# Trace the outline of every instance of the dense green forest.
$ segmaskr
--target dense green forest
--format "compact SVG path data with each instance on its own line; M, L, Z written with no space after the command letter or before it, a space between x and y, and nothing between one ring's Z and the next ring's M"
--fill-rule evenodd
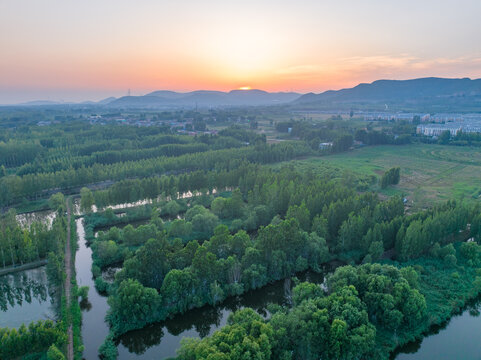
M223 359L242 358L242 354L249 353L252 358L265 359L357 359L361 358L388 359L389 352L400 345L419 336L433 324L439 324L450 317L451 313L464 306L467 300L476 297L481 291L481 278L479 270L481 247L474 243L465 243L451 254L459 263L450 265L436 257L424 257L408 263L380 264L367 264L359 266L339 267L329 279L327 293L316 284L302 283L296 286L293 291L294 305L289 309L276 306L271 307L271 318L265 319L251 309L241 310L230 317L226 326L205 339L185 339L178 353L178 359L203 359L211 357Z
M373 193L358 194L335 180L322 180L310 174L301 174L288 167L278 171L254 166L236 179L241 186L225 196L203 195L199 198L173 200L159 204L158 209L149 208L136 216L152 217L150 223L136 228L130 226L120 229L114 227L93 238L93 230L96 225L116 224L119 220L112 211L90 215L86 220L95 259L93 272L98 276L96 283L99 289L110 293L109 303L111 307L108 317L114 336L205 304L215 305L224 299L290 276L307 269L319 271L321 265L332 259L355 263L369 263L382 260L387 252L393 251L396 260L402 263L424 256L440 258L446 266L455 266L457 262L456 252L451 243L473 237L478 240L481 221L478 207L452 202L416 214L404 214L404 206L399 196L383 202ZM102 268L123 262L123 267L112 284L105 283L100 276ZM391 324L395 321L389 317L400 317L412 325L418 320L410 320L408 310L400 309L383 320ZM184 215L180 219L162 221L162 215ZM399 305L411 300L400 298L393 303ZM420 293L413 292L418 300L426 306ZM108 341L102 350L106 352L112 347ZM409 292L405 288L402 294L408 296Z
M69 230L75 255L76 231L74 217L67 221L67 201L60 191L77 198L87 240L92 250L92 272L97 290L108 297L110 333L99 351L105 360L117 358L116 340L123 334L209 305L215 307L230 299L282 279L289 279L308 271L320 273L327 264L334 268L322 286L310 282L297 283L293 290L291 305L270 305L268 316L262 316L249 307L231 315L226 326L204 339L185 339L178 351L178 359L385 359L399 346L423 335L431 326L443 322L481 292L481 206L477 201L448 200L417 211L410 211L399 192L392 191L404 175L403 164L391 164L368 179L354 172L339 177L340 169L328 168L324 172L304 171L284 161L351 151L354 147L386 144L407 146L417 140L413 123L362 123L335 117L318 122L283 116L279 121L226 111L214 114L185 113L169 114L138 114L138 119L152 118L150 126L85 121L84 115L60 117L41 114L52 122L46 126L3 118L0 143L0 267L7 268L46 259L49 283L54 284L60 299L59 320L34 323L15 329L0 329L0 359L23 357L62 359L66 353L68 327L73 325L75 358L82 358L80 298L87 292L72 281L71 304L67 306L65 245ZM51 226L38 222L23 228L17 220L15 208L40 205L57 212ZM14 291L5 287L0 302L2 309L16 302ZM447 141L451 144L475 143L478 138L460 135ZM119 267L113 279L104 279L104 270ZM140 202L131 208L113 210L112 205ZM266 137L266 130L275 131L276 139ZM120 118L120 114L105 115L105 119ZM44 288L33 289L41 298Z

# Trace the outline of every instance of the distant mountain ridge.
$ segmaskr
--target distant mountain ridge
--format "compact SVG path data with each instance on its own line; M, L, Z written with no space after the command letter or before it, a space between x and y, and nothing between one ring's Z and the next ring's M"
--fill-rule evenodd
M354 87L335 91L331 90L318 94L309 93L301 96L292 103L296 106L316 105L320 106L324 105L344 107L343 105L384 103L389 104L397 104L424 105L431 104L435 105L443 102L447 104L458 103L478 103L481 99L481 79L472 80L468 78L453 79L431 77L408 80L378 80L371 83L362 83Z
M229 92L199 90L185 93L181 93L165 90L161 90L152 92L143 96L125 96L109 102L105 105L111 107L144 108L173 107L217 107L240 106L255 106L285 104L299 98L301 94L293 92L279 92L271 93L261 90L254 89L250 90L233 90Z
M351 109L366 110L381 110L410 111L443 112L481 112L481 79L458 78L458 79L432 77L407 80L378 80L371 83L362 83L354 87L338 90L330 90L317 94L312 93L302 94L291 92L268 92L256 89L246 90L233 90L228 92L201 90L183 93L167 90L158 90L142 96L125 96L118 98L110 97L97 102L86 102L80 103L48 101L33 101L17 105L23 106L99 106L108 108L131 109L219 108L224 107L260 106L283 105L294 111L315 110L347 110Z

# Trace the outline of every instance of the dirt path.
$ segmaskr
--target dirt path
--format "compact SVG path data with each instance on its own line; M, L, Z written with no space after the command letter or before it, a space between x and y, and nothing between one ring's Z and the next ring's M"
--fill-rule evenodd
M69 201L67 198L67 237L65 251L65 271L66 273L65 288L67 307L70 307L71 295L71 276L72 272L71 261L72 256L71 251L70 240L71 236L70 231L70 210ZM67 360L74 360L73 341L73 335L72 324L70 324L68 330L68 347Z

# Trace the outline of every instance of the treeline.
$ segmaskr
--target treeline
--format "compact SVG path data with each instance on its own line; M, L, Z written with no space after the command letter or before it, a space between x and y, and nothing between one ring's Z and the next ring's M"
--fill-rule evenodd
M412 142L412 135L408 133L402 134L396 136L388 133L384 131L370 130L360 129L355 132L355 140L359 141L367 145L383 145L387 144L398 145L403 145L408 144Z
M135 202L143 199L168 198L176 198L180 195L195 191L206 191L220 190L238 185L240 177L244 175L249 168L258 169L257 165L245 162L230 170L208 171L200 170L178 175L165 175L140 179L121 180L104 190L99 190L92 192L95 204L98 208L103 208L110 205Z
M456 134L456 136L452 139L452 143L453 145L464 146L481 146L481 133L464 133L461 131Z
M251 309L240 310L230 316L227 325L210 336L203 339L185 339L178 353L178 360L203 359L207 354L221 358L236 358L238 354L249 353L251 358L262 359L341 359L376 358L376 337L378 329L385 327L391 331L409 331L419 325L426 315L426 303L424 297L418 290L417 275L413 268L408 267L400 269L392 266L375 264L368 264L358 267L344 267L337 269L329 279L327 294L320 286L309 283L301 283L293 289L293 305L291 309L275 306L271 307L272 314L269 320L265 320Z
M429 252L434 255L443 254L442 245L466 239L468 235L479 239L480 233L479 226L481 217L479 207L472 208L452 201L440 206L436 207L432 210L410 216L402 223L396 235L396 243L395 247L398 258L401 260L413 259Z
M84 122L77 126L73 125L53 125L46 127L33 127L25 129L25 131L7 132L5 138L0 144L0 163L8 168L20 167L25 164L34 162L39 163L59 158L68 154L72 156L88 156L106 151L116 151L152 148L168 144L187 144L194 141L193 137L173 135L166 135L154 128L147 131L143 128L127 126L94 126Z
M340 152L348 150L353 144L353 137L354 129L349 122L340 120L331 120L316 124L313 124L306 121L300 121L293 120L285 122L280 122L276 123L276 130L282 133L288 133L290 137L302 139L308 143L313 150L319 150L320 142L333 142L333 145L331 149L332 152Z
M6 140L0 142L0 164L7 168L16 168L16 174L20 176L31 173L51 172L67 169L71 166L75 169L91 166L95 162L106 164L164 156L178 156L183 154L204 151L208 148L213 150L243 146L247 143L265 143L265 136L258 135L253 132L237 127L228 128L220 132L219 136L205 135L192 136L180 135L167 135L157 127L151 127L148 132L143 128L128 126L119 126L107 125L101 126L85 123L71 128L67 125L53 125L46 127L40 127L27 128L26 132L7 133Z
M42 195L44 191L54 189L68 189L106 180L120 180L131 177L146 177L155 174L161 175L166 172L180 171L211 170L216 169L220 170L233 168L245 161L257 163L271 163L290 159L307 154L311 151L302 144L283 143L276 145L263 145L251 146L238 149L212 150L198 154L189 154L176 157L163 157L118 163L107 165L95 164L90 167L83 167L76 170L72 169L49 173L29 174L22 177L14 176L8 176L0 178L0 204L6 205L25 197L34 198Z
M56 217L52 224L52 228L49 230L46 224L39 222L35 222L28 228L22 228L16 219L16 214L14 208L7 213L0 217L0 263L3 267L31 262L36 260L45 259L50 252L57 254L62 252L65 236L66 238L64 218L60 217Z
M221 136L231 137L238 140L251 144L261 143L265 143L266 141L265 135L261 135L256 133L252 131L247 131L243 128L237 125L233 125L224 129L220 130L218 134Z
M17 359L22 358L26 355L31 354L36 354L40 357L49 349L51 355L56 354L60 357L47 357L47 359L56 359L60 360L65 359L64 355L57 348L62 348L67 342L67 335L60 326L55 324L49 320L44 321L32 322L28 326L23 325L18 329L0 328L0 358L4 360Z
M209 145L201 143L194 143L192 144L172 144L162 145L154 148L121 150L108 150L100 152L96 152L90 155L78 157L63 153L62 155L51 157L47 159L24 164L16 171L16 175L21 176L38 173L53 172L64 170L69 168L78 169L82 167L88 167L94 164L110 164L129 161L135 161L163 156L171 157L202 152L209 150ZM232 142L225 145L221 148L237 147L241 145Z
M125 262L122 270L116 277L117 289L109 301L111 308L108 318L115 333L120 334L134 328L142 327L148 323L164 319L168 316L208 304L217 304L229 296L238 295L246 291L263 286L270 282L281 279L308 268L319 270L320 265L329 259L326 242L315 233L308 234L300 229L297 221L292 218L260 229L257 236L253 241L243 230L231 235L226 226L217 226L212 238L201 245L195 240L190 242L184 247L178 242L168 243L164 235L150 240Z
M238 140L232 137L214 136L209 136L205 135L193 138L185 136L178 136L177 140L172 136L167 136L163 135L159 138L154 138L149 141L143 140L142 142L134 144L124 144L118 140L110 141L104 141L105 146L102 146L102 150L91 152L93 146L88 146L89 154L85 155L76 155L76 151L72 148L62 149L49 149L49 153L44 156L37 156L34 161L22 165L16 171L16 175L21 176L28 174L59 171L71 168L76 169L83 167L89 167L96 163L103 164L111 164L119 162L134 161L162 156L171 157L192 153L196 153L211 150L225 149L244 146L245 144ZM99 143L94 146L99 148Z
M428 211L418 213L408 216L400 216L402 205L401 200L396 200L397 204L389 210L382 207L369 214L365 209L362 215L350 214L339 228L339 237L337 241L337 248L342 251L355 251L349 255L356 258L356 254L361 257L365 256L364 261L374 261L379 259L385 250L395 249L394 257L403 261L424 255L445 244L465 239L469 236L478 236L478 230L469 231L468 225L471 221L478 222L479 208L467 206L453 201Z

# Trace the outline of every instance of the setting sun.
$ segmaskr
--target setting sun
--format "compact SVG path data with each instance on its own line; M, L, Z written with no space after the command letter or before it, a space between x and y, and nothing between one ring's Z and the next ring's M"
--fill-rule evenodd
M251 87L249 86L241 86L243 87L239 87L238 90L251 90Z

